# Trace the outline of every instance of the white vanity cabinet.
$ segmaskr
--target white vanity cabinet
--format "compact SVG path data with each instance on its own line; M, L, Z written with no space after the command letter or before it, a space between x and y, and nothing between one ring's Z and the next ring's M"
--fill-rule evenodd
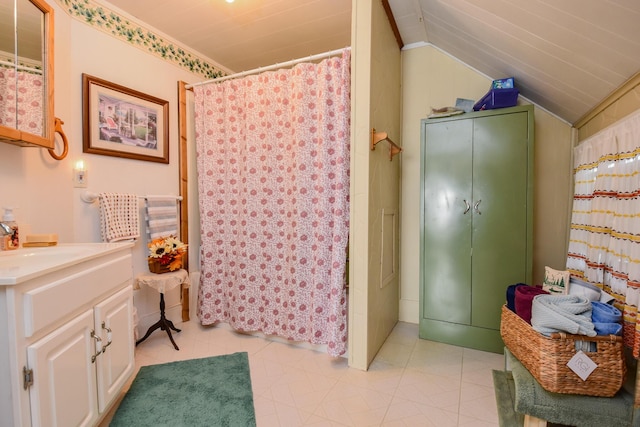
M12 285L0 285L0 414L0 426L95 426L116 400L134 372L134 351L131 244L101 244L98 250L67 266Z

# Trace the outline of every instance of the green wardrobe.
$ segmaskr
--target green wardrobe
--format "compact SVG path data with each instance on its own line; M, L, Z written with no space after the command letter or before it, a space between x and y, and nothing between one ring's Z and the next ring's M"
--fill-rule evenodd
M513 283L532 283L533 220L533 152L534 131L533 106L519 106L510 108L468 113L456 116L421 121L420 311L420 338L488 351L501 353L504 346L499 334L501 306L506 302L506 288Z

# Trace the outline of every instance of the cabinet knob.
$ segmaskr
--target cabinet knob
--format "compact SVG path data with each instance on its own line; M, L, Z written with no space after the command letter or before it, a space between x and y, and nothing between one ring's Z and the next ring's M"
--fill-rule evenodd
M463 215L464 215L469 212L470 208L471 208L469 202L465 199L463 200L465 204L465 209L463 213Z

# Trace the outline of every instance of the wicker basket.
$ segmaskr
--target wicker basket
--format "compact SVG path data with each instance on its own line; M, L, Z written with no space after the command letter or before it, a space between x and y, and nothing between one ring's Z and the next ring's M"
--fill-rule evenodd
M167 265L162 265L157 258L148 258L149 271L152 273L160 274L162 273L166 273L170 272L169 266Z
M609 397L613 396L623 385L626 372L626 367L622 344L622 338L614 335L590 337L586 336L554 333L551 337L547 337L537 332L522 318L505 306L502 306L500 333L506 346L511 352L529 371L545 390L557 393ZM587 379L583 380L566 365L577 352L575 345L575 341L596 342L597 352L585 352L597 366Z

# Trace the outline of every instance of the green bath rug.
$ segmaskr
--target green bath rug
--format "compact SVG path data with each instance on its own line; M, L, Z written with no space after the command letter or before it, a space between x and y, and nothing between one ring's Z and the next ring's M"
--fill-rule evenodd
M151 426L155 427L234 426L243 427L256 425L249 366L247 353L242 352L227 355L168 363L141 367L132 384L113 417L109 427L138 427Z

